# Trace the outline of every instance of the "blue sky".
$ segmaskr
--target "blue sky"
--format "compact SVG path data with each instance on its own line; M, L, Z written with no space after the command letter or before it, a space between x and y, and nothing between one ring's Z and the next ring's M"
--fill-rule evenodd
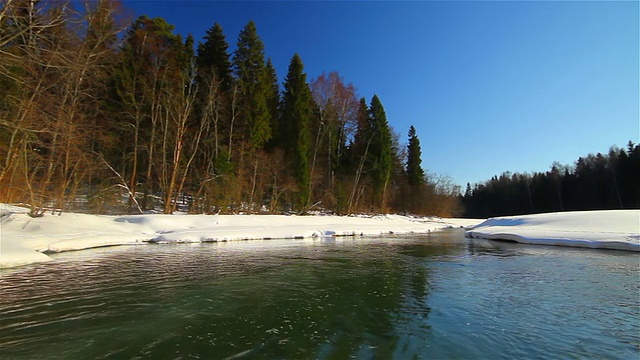
M192 33L198 42L215 22L222 24L231 52L235 47L238 33L250 19L254 20L268 56L272 58L281 79L285 76L290 57L297 51L302 58L309 81L324 72L337 71L368 100L377 93L384 105L390 123L404 143L409 126L415 125L422 145L424 168L433 173L448 175L459 185L483 181L507 171L516 172L547 171L554 160L567 165L588 153L607 152L611 145L625 146L628 141L640 142L639 87L639 2L518 2L395 2L233 1L149 1L129 0L122 3L136 15L164 18L182 34Z

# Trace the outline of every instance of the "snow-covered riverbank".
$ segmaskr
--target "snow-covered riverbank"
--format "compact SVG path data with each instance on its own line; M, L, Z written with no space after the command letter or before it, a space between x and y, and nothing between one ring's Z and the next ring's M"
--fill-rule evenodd
M45 254L107 246L146 244L153 242L188 242L227 241L251 239L268 239L305 238L329 236L372 236L388 234L425 233L451 227L468 227L466 235L470 237L516 241L521 243L640 251L640 210L617 210L556 213L493 218L486 220L462 219L419 218L394 215L364 216L296 216L272 215L144 215L112 216L66 213L35 218L28 217L26 209L0 204L0 268L12 267L52 260Z
M193 242L242 240L247 239L306 238L328 236L369 235L416 233L424 233L450 227L465 227L476 224L483 220L463 219L419 218L394 215L384 215L368 217L360 216L295 216L273 215L146 215L110 216L64 213L60 215L48 215L38 218L28 217L26 209L4 205L0 205L1 224L0 239L0 268L12 267L52 260L44 253L77 250L105 246L140 244L152 242Z
M554 213L491 218L469 229L466 233L467 237L514 241L527 244L548 245L640 251L640 210L607 210L603 211L589 211Z

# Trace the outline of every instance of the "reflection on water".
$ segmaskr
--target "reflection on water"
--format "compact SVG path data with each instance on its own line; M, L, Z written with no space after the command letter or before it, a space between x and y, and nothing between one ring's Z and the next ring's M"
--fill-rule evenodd
M265 358L365 358L577 358L592 357L629 359L640 357L640 265L636 253L532 246L463 238L463 231L455 230L436 234L382 239L329 239L142 246L100 249L56 255L56 262L0 272L0 355L5 359L57 358L62 359L109 358Z

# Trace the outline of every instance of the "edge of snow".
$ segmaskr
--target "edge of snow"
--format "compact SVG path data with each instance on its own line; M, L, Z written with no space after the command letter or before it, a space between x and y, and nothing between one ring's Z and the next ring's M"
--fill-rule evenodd
M346 236L375 236L391 234L426 233L446 228L463 227L479 223L483 220L462 219L421 218L397 215L355 216L224 215L138 215L112 216L69 213L32 218L28 216L28 209L0 204L2 227L0 234L0 268L13 267L52 260L45 254L110 246L156 243L184 243L217 242L243 240L294 239Z
M527 244L578 247L597 249L607 249L640 252L640 210L600 210L595 211L565 212L491 218L477 225L471 227L465 232L465 236L473 238L481 238L491 240L504 240Z

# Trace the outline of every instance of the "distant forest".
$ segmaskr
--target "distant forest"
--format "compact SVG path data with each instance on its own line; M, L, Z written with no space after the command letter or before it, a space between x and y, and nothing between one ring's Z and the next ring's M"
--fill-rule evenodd
M597 154L579 158L574 166L564 166L557 163L553 164L549 172L528 174L505 173L473 187L467 183L466 191L461 197L465 210L464 215L468 217L485 218L495 216L578 210L627 209L640 209L640 145L635 145L630 141L625 149L612 147L607 155Z
M173 26L161 18L129 18L116 1L54 1L4 0L0 14L0 202L27 204L33 217L48 210L105 213L127 213L187 211L197 213L305 213L320 211L339 214L393 212L449 216L461 214L459 188L445 176L427 175L421 165L420 142L413 127L407 130L407 146L400 146L400 138L389 125L381 99L375 95L368 101L357 96L355 87L335 72L307 80L301 57L293 55L282 87L253 22L249 22L238 35L236 49L231 53L221 25L214 23L201 41L175 34Z

